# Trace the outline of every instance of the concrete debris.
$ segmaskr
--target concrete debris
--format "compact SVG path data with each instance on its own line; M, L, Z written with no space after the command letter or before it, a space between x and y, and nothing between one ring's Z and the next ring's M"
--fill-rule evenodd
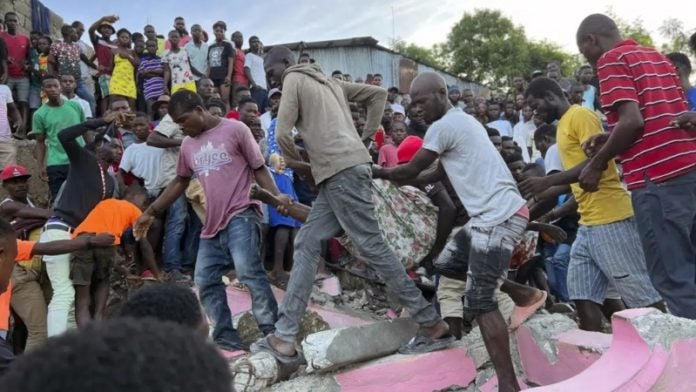
M630 319L631 323L651 349L659 346L669 351L673 342L681 339L683 340L696 338L696 321L665 314L656 310L634 318Z
M303 351L308 364L307 373L318 371L327 371L355 363L362 362L394 353L401 346L414 336L418 328L417 324L409 319L400 319L392 321L385 321L363 326L335 329L309 335L302 343Z
M248 348L251 344L263 336L251 312L247 312L238 317L237 328L239 332L244 346ZM308 309L302 318L300 325L300 331L297 338L298 343L302 341L306 336L317 332L329 330L330 328L329 324L317 313Z
M555 363L557 358L557 351L555 343L555 337L561 333L578 327L570 318L562 314L554 314L542 315L538 314L531 317L524 325L531 331L535 341L547 358L550 363Z

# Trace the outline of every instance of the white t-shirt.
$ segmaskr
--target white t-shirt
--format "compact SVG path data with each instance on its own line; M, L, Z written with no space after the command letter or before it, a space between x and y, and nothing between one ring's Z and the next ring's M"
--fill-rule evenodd
M491 128L498 130L501 136L513 137L513 130L512 126L510 122L506 120L499 119L499 120L492 121L485 125Z
M267 89L265 69L264 68L264 62L263 58L253 53L250 52L245 55L245 62L244 66L250 68L251 75L257 85L261 88L265 90Z
M432 124L425 134L423 148L437 153L451 183L470 217L473 226L484 227L499 225L515 214L526 203L518 191L516 184L502 157L491 143L483 126L473 117L465 113L460 108L452 108L439 120Z
M261 124L263 131L264 129L264 137L266 137L272 121L272 118L271 111L269 110L265 112L259 117L260 119Z
M176 176L176 167L180 148L178 147L163 149L161 168L161 172L162 179L165 185L172 181ZM185 135L178 124L175 123L169 114L166 114L156 127L155 131L171 139L183 139Z
M557 143L548 148L546 155L544 159L544 165L547 176L551 171L564 171L559 153L558 152Z
M4 85L0 85L0 139L8 140L12 138L12 134L9 120L8 115L8 104L14 103L11 91L8 86Z
M94 118L93 117L91 109L91 108L88 102L76 95L70 100L78 103L81 107L82 109L86 119Z
M118 167L125 172L130 172L134 175L144 180L146 189L151 196L157 196L159 192L166 184L162 184L161 167L163 149L149 146L145 143L135 143L126 148Z
M533 148L533 134L536 128L533 121L531 120L527 122L522 121L518 122L513 128L513 140L522 150L522 154L523 158L526 163L530 163L531 159L529 155L529 147ZM530 146L530 141L531 140L531 145Z

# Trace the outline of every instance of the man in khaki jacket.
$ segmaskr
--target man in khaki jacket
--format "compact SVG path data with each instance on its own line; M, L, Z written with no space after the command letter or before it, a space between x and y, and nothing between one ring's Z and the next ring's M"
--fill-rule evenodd
M283 91L277 120L276 139L287 161L301 161L291 131L297 127L310 161L312 175L320 191L306 222L295 239L294 263L285 298L280 308L276 332L256 342L251 351L268 351L282 364L293 365L300 361L295 348L295 338L299 331L299 322L305 310L315 277L320 257L321 243L345 231L357 246L359 252L383 279L415 321L421 325L419 333L399 351L406 353L421 353L445 348L453 339L449 334L449 328L407 275L403 266L383 240L375 215L370 186L372 180L370 156L365 146L370 140L379 126L387 95L386 90L373 85L345 83L325 76L317 64L295 64L294 54L285 47L275 47L267 54L264 65L267 74L272 81L282 83ZM361 139L354 127L348 102L356 102L367 106L367 125Z

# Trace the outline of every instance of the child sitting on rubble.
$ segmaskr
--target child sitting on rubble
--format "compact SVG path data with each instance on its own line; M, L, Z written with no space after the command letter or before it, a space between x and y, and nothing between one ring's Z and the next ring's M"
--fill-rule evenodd
M281 288L285 288L290 275L284 270L284 261L286 255L292 255L294 240L301 223L292 217L281 215L274 207L270 206L268 210L269 216L269 224L271 228L275 229L274 242L273 268L269 275L270 281L275 285ZM297 202L298 199L293 187L293 179L285 173L286 165L284 158L276 153L272 153L269 159L271 173L280 192L289 195L293 201Z
M94 320L102 320L110 289L109 280L116 256L116 247L120 245L122 236L126 230L133 226L145 207L148 200L147 192L138 185L133 185L126 190L123 200L111 198L99 202L80 225L74 230L73 237L77 238L84 235L91 235L95 233L106 232L111 234L115 237L114 246L102 249L88 249L72 253L71 258L70 277L75 288L75 315L77 324L81 327ZM148 241L143 239L139 244L145 263L157 278L159 271L154 260L154 253ZM89 308L94 308L93 314Z

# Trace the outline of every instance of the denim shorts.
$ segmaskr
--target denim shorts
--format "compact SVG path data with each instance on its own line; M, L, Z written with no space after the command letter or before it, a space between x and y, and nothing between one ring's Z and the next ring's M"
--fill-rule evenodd
M580 226L576 239L572 247L567 279L569 296L571 300L588 300L601 305L607 297L616 296L608 291L612 282L620 296L629 307L645 307L658 302L662 299L651 283L647 270L645 258L636 226L633 218L608 224L592 226Z
M529 219L516 214L501 224L490 227L478 227L468 224L454 236L447 248L452 257L469 259L461 262L468 262L468 268L465 292L464 309L474 314L483 314L496 310L498 307L495 294L507 273L513 251L525 230Z
M29 91L30 85L29 78L15 78L9 77L7 81L7 85L11 91L16 89L16 101L21 102L28 102L29 98Z

